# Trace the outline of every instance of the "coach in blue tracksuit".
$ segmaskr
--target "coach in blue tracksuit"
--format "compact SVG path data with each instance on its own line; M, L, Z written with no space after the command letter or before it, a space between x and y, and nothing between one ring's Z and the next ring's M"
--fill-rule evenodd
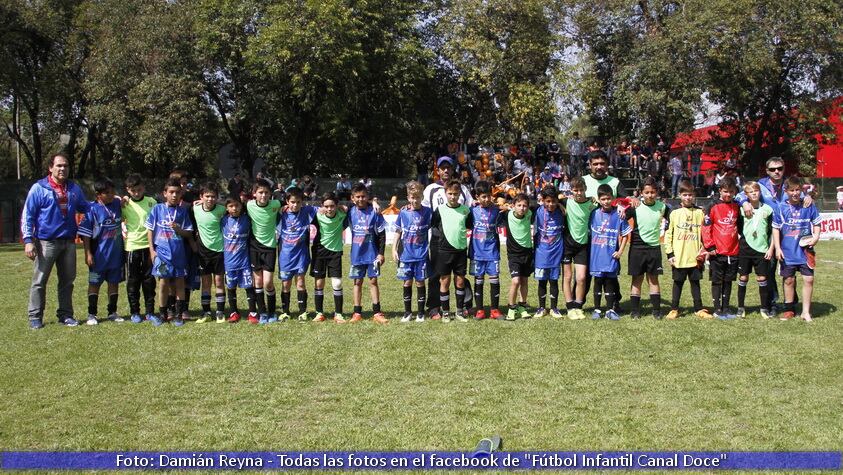
M35 263L30 292L28 311L30 328L38 329L43 327L43 316L45 305L46 285L54 264L58 274L58 304L57 315L59 322L69 326L76 326L78 323L73 316L72 294L76 272L76 250L75 239L77 235L76 214L88 212L90 205L79 186L69 180L70 166L68 158L60 154L51 156L48 176L34 183L28 193L21 218L21 227L26 256Z

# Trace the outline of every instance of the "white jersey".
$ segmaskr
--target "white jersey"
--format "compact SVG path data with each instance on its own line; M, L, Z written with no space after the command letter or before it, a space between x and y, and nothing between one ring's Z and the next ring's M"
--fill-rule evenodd
M436 182L427 186L423 192L422 206L430 207L434 213L438 207L447 203L447 198L444 184ZM459 203L471 207L474 202L469 189L466 185L461 185L461 195L459 199Z

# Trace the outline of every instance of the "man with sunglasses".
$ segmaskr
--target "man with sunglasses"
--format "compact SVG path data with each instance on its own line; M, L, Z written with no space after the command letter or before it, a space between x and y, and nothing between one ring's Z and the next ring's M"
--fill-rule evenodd
M785 166L784 160L780 157L772 157L767 160L765 168L768 176L758 179L761 190L761 202L768 205L773 209L774 215L778 212L778 207L788 201L784 176ZM776 304L779 298L778 287L775 278L778 261L772 258L767 279L771 286L772 303ZM736 202L741 205L745 216L750 219L753 214L753 208L743 191L736 198ZM803 206L807 208L813 203L813 198L808 194L803 194Z

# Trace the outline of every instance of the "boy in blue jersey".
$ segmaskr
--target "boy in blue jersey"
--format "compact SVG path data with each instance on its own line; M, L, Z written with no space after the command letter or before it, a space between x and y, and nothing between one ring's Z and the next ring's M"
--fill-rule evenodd
M489 318L497 320L503 317L499 309L500 283L500 241L497 229L502 226L501 221L502 214L498 206L494 205L491 190L491 184L486 181L480 181L475 184L476 205L470 208L474 224L469 247L469 256L471 260L469 272L475 279L474 295L476 308L475 319L480 320L487 318L483 303L484 276L489 276L491 298Z
M424 322L424 313L426 302L426 294L425 281L428 277L428 260L429 244L428 235L430 228L432 216L432 209L421 205L423 191L423 187L418 181L412 181L407 184L407 197L409 204L400 211L398 217L395 236L392 248L392 257L398 263L397 278L403 282L404 315L400 322L407 323L413 319L412 306L412 291L414 280L417 290L417 314L415 318L415 322Z
M558 308L559 287L558 283L564 250L564 237L563 233L565 216L560 207L558 197L558 191L552 184L543 188L540 195L541 204L536 211L535 216L536 249L534 274L538 284L538 295L539 305L534 318L543 318L546 313L546 302L548 281L550 285L550 315L554 318L563 318Z
M626 220L620 216L616 208L612 205L614 197L611 186L607 184L601 184L597 190L597 199L600 207L591 213L589 226L591 235L589 255L589 268L590 274L594 279L594 311L591 317L596 320L604 316L610 320L616 321L621 319L614 309L615 302L620 290L618 275L620 271L620 260L632 229ZM605 310L601 305L601 297L604 293L606 297L606 305Z
M251 221L248 215L243 212L243 203L233 196L226 201L226 213L221 220L221 229L223 236L223 255L227 292L229 303L228 323L236 323L241 319L238 307L237 296L237 287L243 288L247 296L250 317L257 318L255 295L249 252L249 237L251 226Z
M794 299L796 291L795 286L795 275L797 271L803 276L802 309L801 318L807 322L811 322L810 308L814 281L814 271L815 257L813 247L819 241L821 218L814 204L803 208L802 187L803 183L801 178L792 175L786 183L787 202L779 205L773 220L773 236L777 257L782 263L780 274L784 279L785 310L779 319L789 320L795 317Z
M386 240L385 230L386 226L384 219L369 203L368 189L362 182L352 186L352 199L354 206L348 211L349 226L351 230L352 241L351 250L351 266L349 277L354 281L353 296L354 312L350 321L354 323L362 321L362 288L364 277L369 277L370 293L374 315L372 319L375 323L384 324L389 323L381 310L378 280L380 273L380 267L383 263Z
M317 213L317 207L303 204L304 197L302 189L294 187L286 190L286 206L281 210L279 223L276 228L280 250L278 259L279 265L278 275L282 283L282 314L277 318L283 321L289 319L292 279L296 280L298 311L298 321L303 322L308 321L307 306L307 293L305 285L305 274L310 264L310 225ZM259 323L271 323L277 320L274 315L262 315Z
M148 215L145 225L147 230L154 277L159 277L159 309L160 315L151 317L152 325L159 326L167 320L167 303L171 288L175 290L175 313L173 317L173 324L181 327L184 323L182 316L185 312L185 281L187 262L186 248L193 245L193 229L187 208L180 206L182 188L178 179L168 179L163 190L164 203L157 204Z
M100 286L104 282L108 282L108 297L107 314L110 321L120 322L124 321L117 313L119 283L124 280L123 257L123 240L121 226L122 221L121 210L121 200L115 198L114 183L107 178L98 180L93 184L96 195L96 201L92 202L90 208L83 218L78 228L78 234L83 240L87 264L89 269L88 308L87 325L98 325L97 309Z

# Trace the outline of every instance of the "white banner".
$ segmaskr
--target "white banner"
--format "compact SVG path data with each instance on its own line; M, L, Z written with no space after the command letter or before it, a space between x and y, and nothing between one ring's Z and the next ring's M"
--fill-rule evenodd
M831 213L819 213L822 218L820 240L838 240L843 239L843 212L835 212Z

